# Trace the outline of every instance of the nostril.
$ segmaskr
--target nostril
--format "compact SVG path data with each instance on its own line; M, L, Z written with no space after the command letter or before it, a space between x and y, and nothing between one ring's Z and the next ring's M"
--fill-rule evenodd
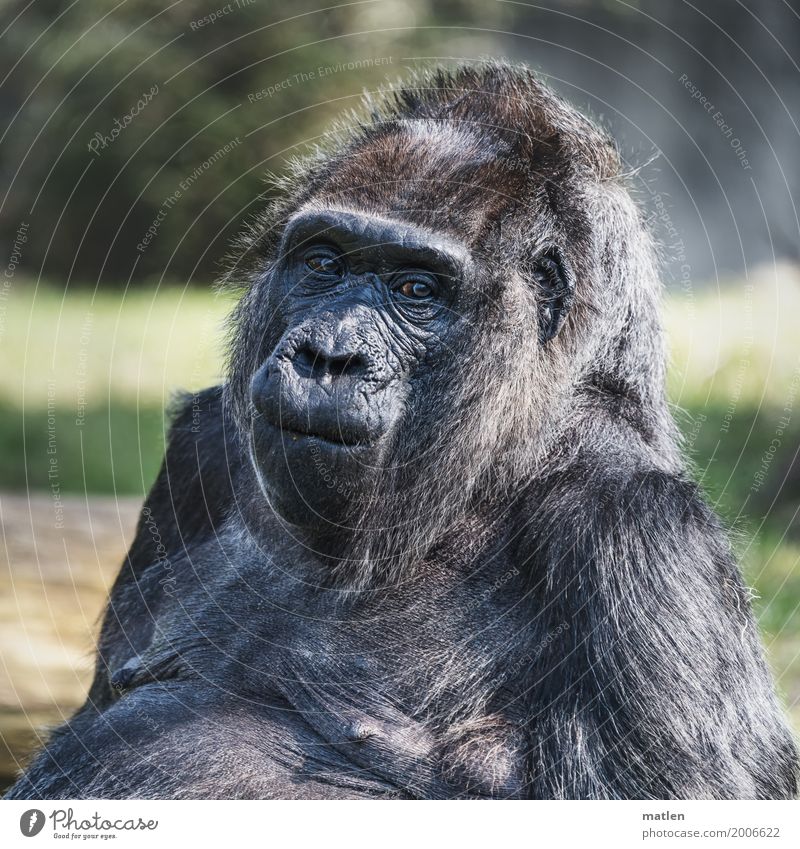
M292 358L293 365L298 372L304 376L315 376L315 372L318 371L325 358L317 351L307 345L298 348Z
M330 374L334 377L342 376L348 374L354 374L362 372L365 368L365 363L363 358L357 353L354 353L345 355L328 358L328 367Z

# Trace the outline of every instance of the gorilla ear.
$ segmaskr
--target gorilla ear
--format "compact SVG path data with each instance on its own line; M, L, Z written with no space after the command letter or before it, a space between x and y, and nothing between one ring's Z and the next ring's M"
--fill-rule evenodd
M563 261L560 251L556 248L551 248L539 256L534 262L530 273L530 277L537 290L538 328L539 342L544 345L559 332L574 300L574 282Z

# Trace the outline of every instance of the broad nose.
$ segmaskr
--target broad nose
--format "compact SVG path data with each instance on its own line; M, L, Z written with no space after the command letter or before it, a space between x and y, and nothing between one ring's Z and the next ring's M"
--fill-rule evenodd
M367 370L368 362L356 339L350 338L334 340L315 338L308 338L299 343L290 359L292 366L299 376L316 380L320 382L331 382L344 377L362 377Z

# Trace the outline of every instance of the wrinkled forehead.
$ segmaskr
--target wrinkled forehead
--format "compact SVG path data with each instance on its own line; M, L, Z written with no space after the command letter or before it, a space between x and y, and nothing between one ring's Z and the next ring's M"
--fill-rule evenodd
M314 202L331 208L359 209L411 223L427 229L446 232L465 244L474 245L480 242L510 214L519 211L531 218L541 212L547 196L535 174L519 166L510 143L476 123L430 120L405 120L365 138L340 155L318 186Z
M319 242L333 243L336 248L352 258L370 257L377 260L388 260L425 265L451 277L461 279L473 267L469 248L461 241L407 220L350 209L311 203L303 206L290 218L284 229L280 249L281 255L288 257L303 247Z

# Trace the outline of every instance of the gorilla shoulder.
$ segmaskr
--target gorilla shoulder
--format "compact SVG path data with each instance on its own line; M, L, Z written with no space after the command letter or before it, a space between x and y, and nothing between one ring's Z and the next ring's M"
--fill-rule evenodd
M135 572L148 566L160 556L181 552L188 543L211 534L225 518L233 500L235 479L247 466L242 460L239 441L233 428L226 421L223 404L223 390L221 386L214 386L192 394L182 394L172 406L172 422L168 433L166 451L158 476L149 493L140 516L136 538L126 565Z

